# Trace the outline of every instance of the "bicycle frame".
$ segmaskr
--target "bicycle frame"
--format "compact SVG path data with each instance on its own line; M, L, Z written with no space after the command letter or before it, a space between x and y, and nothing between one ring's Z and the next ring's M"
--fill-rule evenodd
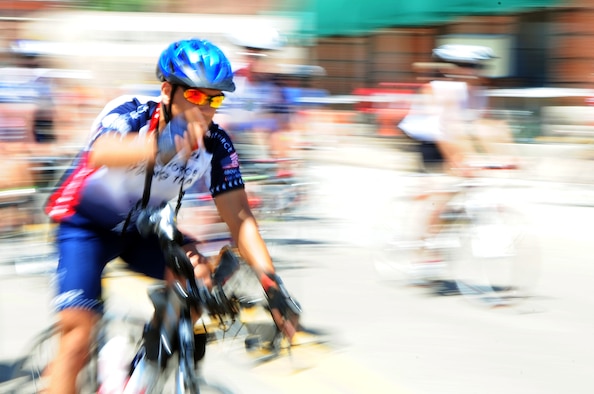
M172 285L168 286L165 294L159 291L165 287L156 288L151 290L151 298L155 306L155 319L159 321L158 326L158 341L151 343L145 339L137 355L140 359L136 361L129 381L123 393L128 394L134 394L142 392L162 392L165 382L173 370L169 360L177 351L178 355L178 362L176 366L175 387L175 393L187 393L186 388L192 393L199 393L198 382L194 370L194 346L193 325L191 313L193 301L190 293L185 290L180 281L175 281ZM150 360L148 356L150 353L158 355L155 360ZM159 298L165 298L164 302Z

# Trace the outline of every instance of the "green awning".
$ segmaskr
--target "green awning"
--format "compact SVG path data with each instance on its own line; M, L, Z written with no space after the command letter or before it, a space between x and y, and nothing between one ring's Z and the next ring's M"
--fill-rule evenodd
M354 35L365 34L378 28L427 26L445 23L463 15L487 15L508 14L545 8L562 4L565 0L414 0L410 1L398 0L304 0L301 4L302 10L312 18L310 25L313 29L311 33L317 36L346 35Z

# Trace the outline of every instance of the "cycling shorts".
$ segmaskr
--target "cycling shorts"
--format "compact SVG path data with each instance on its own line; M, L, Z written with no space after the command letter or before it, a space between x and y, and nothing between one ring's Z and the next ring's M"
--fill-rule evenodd
M421 156L424 171L430 173L439 173L443 172L444 158L436 142L428 141L421 141L418 145L418 149Z
M103 305L101 287L102 272L108 262L119 257L125 262L131 270L138 272L157 279L163 279L165 271L165 261L155 235L145 239L136 232L122 234L105 229L76 226L66 223L62 223L58 226L56 239L59 255L59 260L56 275L57 294L53 301L54 310L59 311L67 309L81 309L94 311L98 313L103 313ZM196 242L188 238L186 242Z

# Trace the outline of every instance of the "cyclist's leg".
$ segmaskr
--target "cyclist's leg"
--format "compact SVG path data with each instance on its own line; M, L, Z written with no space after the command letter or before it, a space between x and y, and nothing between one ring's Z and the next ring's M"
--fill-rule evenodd
M87 360L92 338L93 330L99 319L99 314L90 310L78 309L67 309L59 313L59 319L60 341L58 349L58 353L54 359L48 372L50 377L48 393L76 393L76 383L78 375L83 368Z
M439 232L441 225L440 215L447 202L447 197L443 192L444 162L444 158L439 149L437 144L433 142L423 142L420 146L420 150L423 166L423 170L426 175L422 178L424 181L422 187L423 188L421 196L425 207L424 211L425 216L421 218L423 231L421 233L422 241L426 238L430 238Z
M426 285L443 279L445 272L445 257L437 242L444 225L442 218L442 214L451 196L448 190L448 178L445 173L445 160L436 143L432 142L427 142L421 145L421 155L423 163L423 168L425 175L421 178L423 182L421 198L417 205L418 220L420 220L420 229L418 242L421 246L412 267L413 283Z
M89 349L93 336L93 330L102 312L101 289L101 273L106 263L117 256L119 243L117 238L108 232L99 231L63 224L58 228L57 243L60 255L56 278L58 289L57 295L53 301L58 315L58 327L60 335L60 343L57 355L50 368L50 380L48 392L58 394L75 393L77 376L87 361Z

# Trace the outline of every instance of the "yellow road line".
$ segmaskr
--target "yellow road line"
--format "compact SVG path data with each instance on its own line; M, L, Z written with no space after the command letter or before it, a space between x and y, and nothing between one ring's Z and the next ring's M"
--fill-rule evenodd
M291 356L287 356L271 362L265 363L253 368L253 372L258 375L261 380L275 389L280 394L301 393L305 392L331 394L335 393L346 394L407 394L406 390L380 374L369 369L339 351L335 351L323 345L309 345L302 347L294 347Z

